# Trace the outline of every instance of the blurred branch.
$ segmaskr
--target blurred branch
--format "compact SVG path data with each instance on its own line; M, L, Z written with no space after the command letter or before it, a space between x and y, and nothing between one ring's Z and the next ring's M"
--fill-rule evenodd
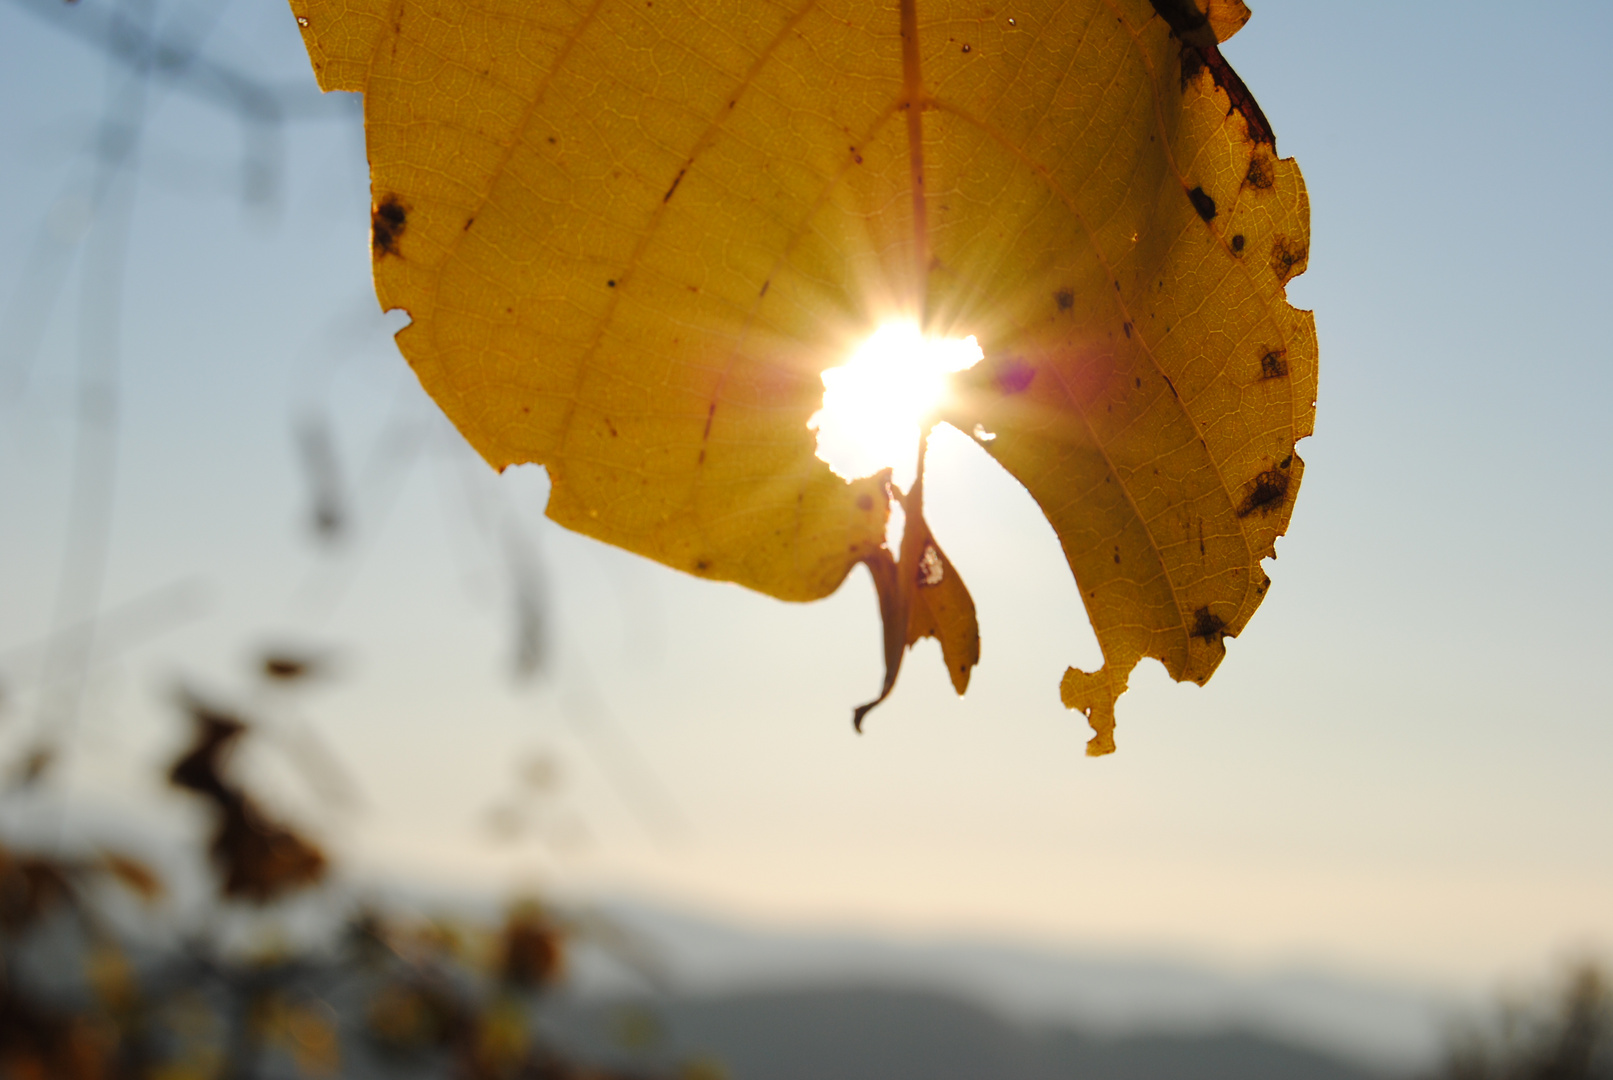
M48 636L14 645L0 651L0 670L11 671L40 664L57 635L84 633L90 629L88 622L95 622L95 650L91 660L91 667L112 659L121 652L179 627L203 614L206 608L206 597L201 577L189 577L155 589L107 609L90 620L65 627Z
M550 651L548 607L541 566L532 541L516 523L513 515L508 515L504 534L504 545L510 581L514 621L513 673L517 682L528 682L543 672L549 661Z
M562 695L561 712L625 805L651 837L663 844L688 834L688 822L670 793L628 735L611 714L585 662L579 658L573 668L571 685Z
M253 77L232 66L203 57L199 51L213 20L177 20L178 29L153 29L153 20L131 18L124 10L50 0L9 0L13 5L59 31L99 50L112 65L127 68L143 98L146 81L155 79L170 89L235 116L244 126L243 191L248 201L266 201L274 187L280 148L279 129L287 121L357 118L361 108L357 95L324 95L306 78L284 85ZM53 216L64 219L46 223L35 243L17 291L0 322L0 401L17 397L79 243L101 211L109 183L133 155L140 141L139 123L119 123L112 108L104 117L95 147L99 165L95 186L81 207L65 196ZM215 15L223 6L212 3L208 9Z
M176 91L249 120L271 123L351 117L360 109L357 95L324 95L308 78L284 85L255 78L228 65L200 56L194 43L172 34L145 31L113 12L83 3L70 5L58 0L9 0L15 6L59 30L104 52L112 60L161 80Z
M121 405L121 342L127 255L133 225L136 194L134 171L147 114L147 80L137 71L107 82L90 203L97 213L81 266L80 309L77 330L77 410L69 487L67 523L52 623L55 629L46 653L36 724L41 746L69 747L76 733L95 640L95 616L101 607L114 521ZM114 22L122 27L148 25L154 16L149 0L126 0L127 18L121 12Z
M309 519L315 538L324 543L335 543L342 539L350 523L349 501L330 424L323 412L310 412L295 423L293 431L300 464L309 489L310 505Z

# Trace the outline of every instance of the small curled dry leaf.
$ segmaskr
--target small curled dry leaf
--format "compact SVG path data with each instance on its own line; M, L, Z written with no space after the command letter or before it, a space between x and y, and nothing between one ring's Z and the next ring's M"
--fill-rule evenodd
M126 855L115 852L107 852L102 855L103 866L112 877L147 903L152 903L162 898L166 891L161 878L145 863Z
M321 882L327 870L327 860L320 848L288 827L275 821L225 774L228 754L250 728L242 718L218 709L189 694L183 698L196 730L192 744L170 768L169 778L172 785L199 795L212 803L218 821L208 850L221 875L220 891L227 898L267 904L287 893Z

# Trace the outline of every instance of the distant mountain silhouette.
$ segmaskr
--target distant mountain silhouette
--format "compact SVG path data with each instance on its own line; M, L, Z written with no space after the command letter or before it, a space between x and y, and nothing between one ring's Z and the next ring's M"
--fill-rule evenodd
M555 900L580 933L568 951L565 997L541 1005L554 1035L589 1047L590 1060L627 1061L619 1023L623 1005L653 991L666 1031L645 1061L672 1066L701 1051L728 1063L733 1080L809 1077L833 1080L978 1077L1031 1078L1350 1078L1405 1076L1428 1071L1439 1057L1443 1019L1463 1000L1422 987L1299 967L1236 970L1168 954L939 935L891 935L868 930L771 926L691 911L663 901L617 898ZM87 801L75 807L74 823L104 846L143 852L171 890L170 917L153 923L134 949L137 966L181 949L210 888L200 866L181 857L191 839L168 824ZM285 941L312 948L309 989L334 1008L348 1034L362 1034L367 982L335 978L318 951L339 936L349 904L338 897L283 912ZM371 906L472 925L498 925L506 904L492 890L395 880L364 885ZM397 1079L430 1073L430 1061L369 1063L365 1052L343 1057L343 1080ZM43 804L36 821L7 820L8 834L47 833L59 820ZM83 965L59 959L43 967L76 972ZM228 932L235 948L251 926L244 922Z
M1304 966L1234 969L1162 954L948 936L885 935L850 930L772 927L722 919L649 901L617 899L594 905L634 941L660 974L654 987L677 1001L739 1000L818 989L875 988L974 1004L1013 1029L1080 1031L1096 1046L1140 1033L1246 1033L1275 1046L1304 1047L1372 1074L1411 1074L1425 1071L1437 1061L1448 1016L1465 1000L1427 987L1368 979ZM644 978L599 951L583 936L570 960L571 984L582 998L623 1000L650 989Z
M1382 1075L1325 1054L1250 1033L1148 1033L1099 1037L1056 1025L1021 1026L954 998L937 994L866 988L823 988L650 1001L574 1002L549 1012L551 1031L585 1057L622 1066L707 1056L723 1064L731 1080L1375 1080ZM623 1043L640 1042L636 1052Z

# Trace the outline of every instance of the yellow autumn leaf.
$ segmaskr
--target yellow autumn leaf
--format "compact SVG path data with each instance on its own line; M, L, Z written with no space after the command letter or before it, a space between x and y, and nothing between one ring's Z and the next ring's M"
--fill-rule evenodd
M1311 432L1317 371L1312 319L1286 303L1284 288L1308 258L1308 206L1297 166L1278 157L1268 122L1216 46L1249 17L1241 0L1040 0L985 5L970 0L291 0L322 88L363 91L372 176L375 279L381 305L411 315L397 341L427 390L492 466L539 462L552 478L548 514L559 523L683 570L799 601L830 594L858 562L868 562L881 593L889 692L907 644L937 635L960 693L980 649L969 595L923 523L920 454L899 553L883 547L893 490L886 472L845 480L818 457L826 378L891 323L913 323L935 341L973 337L983 357L928 413L971 433L1037 500L1061 540L1106 660L1099 672L1067 672L1062 697L1092 722L1091 753L1111 751L1114 703L1140 659L1155 656L1176 679L1206 680L1267 590L1262 564L1288 520L1303 468L1293 444Z

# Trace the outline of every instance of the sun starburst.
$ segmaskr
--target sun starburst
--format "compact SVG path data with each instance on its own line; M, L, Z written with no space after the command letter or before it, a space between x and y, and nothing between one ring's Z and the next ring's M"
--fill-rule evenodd
M885 468L893 469L893 482L905 490L914 478L919 442L925 426L946 398L950 376L974 366L984 356L975 338L927 338L914 322L891 322L880 327L849 356L845 364L822 372L824 387L823 407L810 418L807 426L817 432L817 454L837 474L849 480L870 476Z

